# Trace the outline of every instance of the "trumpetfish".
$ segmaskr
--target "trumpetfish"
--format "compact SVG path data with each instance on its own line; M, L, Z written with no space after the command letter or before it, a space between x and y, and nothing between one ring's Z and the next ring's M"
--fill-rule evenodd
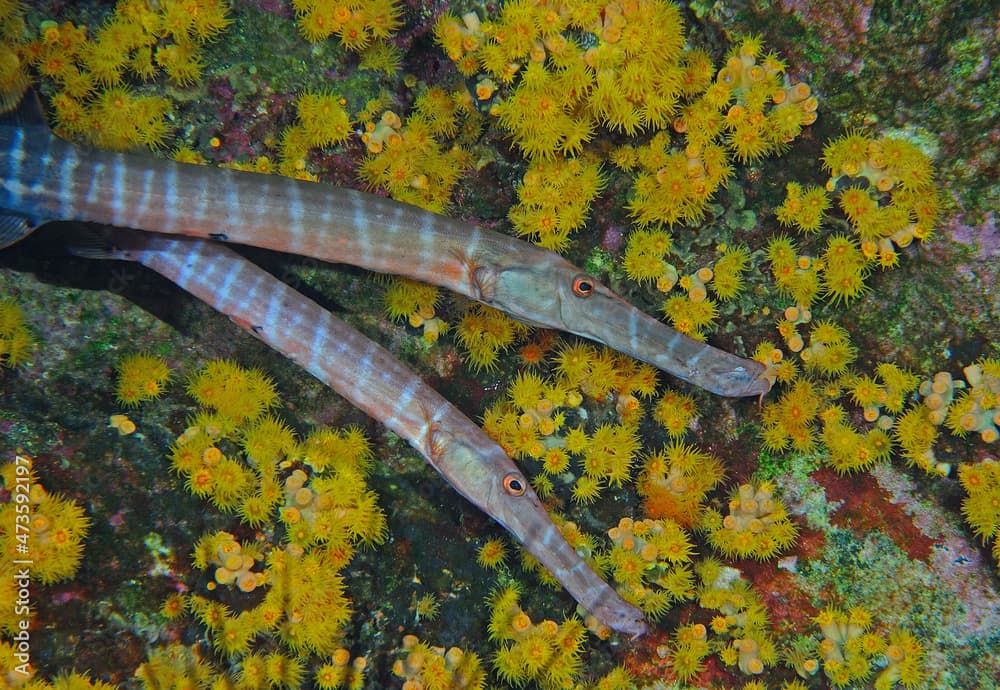
M557 579L584 609L610 628L637 637L648 630L641 610L630 604L590 568L562 536L525 477L497 443L441 395L387 351L297 291L228 248L213 242L194 238L158 235L120 229L112 230L110 248L77 250L83 255L136 261L155 271L224 314L320 380L410 443L453 488L512 533Z
M477 226L374 195L313 182L141 156L80 148L53 135L44 123L36 98L28 97L10 123L0 126L0 248L12 244L49 220L74 220L245 244L398 275L437 285L498 309L527 324L574 333L639 359L694 385L724 397L763 396L771 389L763 365L692 339L643 312L556 253Z

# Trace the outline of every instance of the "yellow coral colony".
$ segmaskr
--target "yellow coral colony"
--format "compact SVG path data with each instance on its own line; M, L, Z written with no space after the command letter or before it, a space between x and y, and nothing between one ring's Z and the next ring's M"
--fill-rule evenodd
M12 499L0 505L0 552L3 556L0 572L4 583L0 588L0 630L14 631L18 618L15 614L18 584L15 580L15 562L31 561L30 577L44 585L50 584L71 577L79 567L90 522L83 509L71 500L46 491L35 475L30 457L20 456L17 460L0 468L3 487ZM27 533L14 527L24 524L23 516L27 517Z
M694 547L686 531L676 522L668 518L653 520L635 520L623 517L617 525L607 532L614 546L604 559L624 598L635 604L653 619L663 616L675 602L691 598L694 594L694 577L690 566Z
M580 670L582 646L586 636L586 629L577 618L568 618L560 624L548 619L535 623L518 604L519 593L515 587L509 587L496 591L490 598L489 636L499 646L493 661L494 670L503 681L520 686L531 683L546 690L572 686Z
M770 632L770 623L767 609L748 581L734 568L724 566L716 559L708 558L701 561L695 568L699 583L697 591L699 604L704 608L716 611L705 631L698 630L702 638L709 632L713 635L712 648L721 650L719 655L724 665L737 667L742 674L757 675L776 663L778 654ZM685 647L678 645L678 651L686 651L678 657L688 669L693 662L699 662L698 656L691 656L700 643Z
M117 401L128 407L133 407L144 401L156 398L163 393L164 388L170 377L170 371L164 359L160 357L140 353L124 357L118 364L116 368L118 376L116 387Z
M422 642L414 635L405 635L402 642L402 658L395 661L392 668L393 674L403 680L402 690L425 690L444 689L481 690L485 685L485 673L482 669L479 657L473 652L468 652L454 646L446 650L441 647L434 647Z
M242 523L261 530L257 541L238 541L231 532L219 531L204 535L195 546L193 562L197 568L208 571L207 594L195 592L187 597L187 607L205 627L214 646L226 655L243 655L243 670L257 668L256 639L267 635L288 650L292 656L260 657L260 669L287 684L304 673L299 658L313 653L333 659L316 672L317 685L361 687L365 661L337 648L353 610L340 571L349 563L358 545L380 543L386 536L386 519L365 479L373 460L367 440L357 428L335 430L319 428L300 442L291 429L268 411L278 402L272 381L258 371L223 360L210 362L189 379L188 390L205 409L196 415L176 441L171 454L173 469L186 479L188 490L213 502L220 510L236 513ZM219 597L219 589L232 592Z
M170 126L166 117L170 104L167 99L153 96L136 96L127 85L126 75L147 82L162 73L175 85L184 86L200 81L204 63L199 52L200 46L223 32L230 22L227 4L214 0L167 1L155 5L127 0L121 0L105 23L88 37L87 27L49 21L42 22L38 36L25 47L21 55L41 76L54 82L57 92L51 101L57 131L73 137L82 137L100 148L121 150L144 146L156 148L165 145Z
M819 648L825 674L835 687L841 687L869 679L873 664L878 657L885 657L886 665L874 681L875 690L888 690L898 683L907 688L919 687L925 680L925 654L922 644L908 631L897 628L890 630L887 637L873 629L871 614L862 607L854 607L846 612L833 607L827 607L814 618L814 622L819 626L822 636Z
M327 2L319 0L293 0L292 4L296 14L298 28L304 37L311 42L321 41L333 35L349 50L360 52L372 49L373 45L380 45L399 28L401 8L396 0L345 0L338 2Z
M629 135L652 131L651 141L637 149L622 147L610 156L616 165L635 174L630 210L639 226L698 221L716 190L733 174L731 161L749 162L782 149L816 118L817 101L805 84L787 82L783 62L763 50L758 37L745 38L728 54L726 64L717 74L708 55L699 49L685 49L682 17L676 6L666 1L601 5L585 3L570 8L556 2L505 2L499 16L485 23L474 14L441 16L435 27L435 38L463 74L472 76L483 70L476 88L477 98L492 102L490 111L532 164L521 185L522 207L515 208L511 216L519 233L558 250L581 214L575 198L549 195L549 206L524 201L538 182L542 162L556 170L568 156L587 157L588 145L600 128ZM668 127L684 141L680 149L674 149Z
M35 344L27 325L24 315L17 302L9 298L0 298L0 366L12 368L21 364L26 361Z
M461 91L450 93L438 87L429 87L415 102L413 111L404 121L392 110L384 110L376 122L373 118L365 122L361 138L369 154L360 165L359 175L371 188L384 188L394 199L440 213L448 208L451 192L461 173L469 164L469 155L454 140L461 133L460 122L474 120L475 113Z
M993 540L993 557L1000 569L1000 493L1000 463L991 458L974 463L963 464L959 469L959 479L967 494L962 503L962 511L965 518L977 536L985 542Z
M310 149L327 147L343 142L353 134L350 117L344 109L345 100L335 93L303 93L296 103L297 121L282 133L279 172L283 175L304 179L316 179L306 170L306 159Z
M543 158L532 161L518 188L518 203L511 208L509 217L518 235L528 238L543 247L561 252L568 246L570 233L580 228L587 220L591 203L605 184L598 162L589 155L570 159L557 156L550 159Z
M729 502L729 513L724 516L712 509L706 511L702 523L702 529L706 531L710 543L713 547L727 556L740 558L753 557L763 561L772 558L792 543L797 533L796 527L791 521L783 504L773 496L773 487L766 483L757 485L747 484L740 485Z
M437 287L404 278L390 278L384 297L385 313L394 320L406 320L412 327L421 329L424 340L429 343L436 342L442 333L447 332L448 324L437 316L435 308L440 296L440 291Z

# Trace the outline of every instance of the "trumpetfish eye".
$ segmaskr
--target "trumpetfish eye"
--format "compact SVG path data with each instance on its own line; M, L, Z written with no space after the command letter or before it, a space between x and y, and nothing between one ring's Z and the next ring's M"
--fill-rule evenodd
M584 298L588 297L594 292L594 284L591 278L586 275L579 275L573 279L572 290L576 296Z
M504 490L510 495L515 496L520 496L524 494L526 490L523 478L519 473L510 473L503 477Z

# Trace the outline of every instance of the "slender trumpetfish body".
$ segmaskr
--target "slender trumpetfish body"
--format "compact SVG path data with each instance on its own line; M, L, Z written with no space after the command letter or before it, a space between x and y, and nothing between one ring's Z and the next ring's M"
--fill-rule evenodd
M117 230L111 237L116 248L102 255L112 258L135 260L159 273L229 317L407 440L456 490L512 533L564 586L582 606L610 628L637 636L647 630L641 611L626 602L589 567L561 535L523 475L505 453L486 433L388 352L298 292L224 246L209 241Z
M19 239L47 220L76 220L246 244L408 277L444 287L496 308L528 324L567 331L602 343L716 394L727 396L764 395L770 388L762 365L688 338L636 308L555 253L494 232L377 196L327 185L267 175L181 163L148 157L83 149L55 137L36 114L34 124L0 125L0 226L0 248Z

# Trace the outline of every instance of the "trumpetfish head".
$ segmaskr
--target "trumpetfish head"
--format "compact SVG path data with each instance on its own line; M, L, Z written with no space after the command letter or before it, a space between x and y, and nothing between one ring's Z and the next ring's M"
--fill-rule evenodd
M432 426L427 456L431 463L457 491L513 534L556 578L584 609L613 630L636 637L647 632L648 626L640 609L623 600L615 590L597 575L567 542L551 519L526 478L500 447L468 420L450 428Z
M494 262L480 266L473 271L473 279L484 303L512 314L530 324L561 329L604 344L716 394L729 397L762 396L770 390L770 382L763 376L765 367L757 362L739 357L697 341L671 328L625 301L611 290L553 252L534 248L520 256L508 256L502 265Z

